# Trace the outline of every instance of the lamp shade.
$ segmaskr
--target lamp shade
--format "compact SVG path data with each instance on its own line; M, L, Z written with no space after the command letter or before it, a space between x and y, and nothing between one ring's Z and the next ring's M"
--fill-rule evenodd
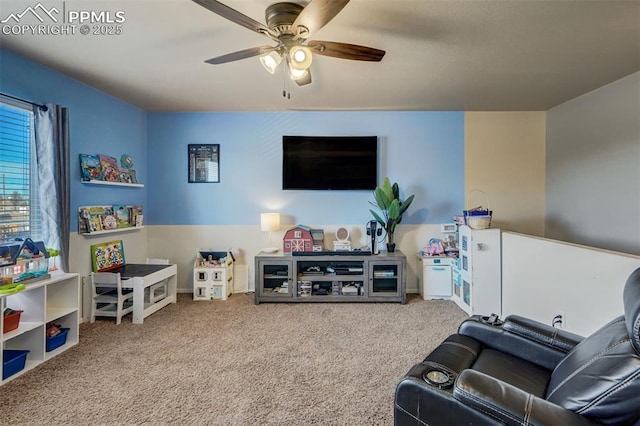
M262 213L260 222L261 226L261 231L266 231L270 232L279 230L280 226L280 213Z
M268 54L260 56L259 60L263 66L269 73L274 74L277 67L280 63L281 59L280 55L277 52L273 51Z
M312 62L313 57L311 51L308 47L304 46L295 46L290 49L289 56L290 54L290 59L289 63L292 68L300 71L307 70L310 66Z

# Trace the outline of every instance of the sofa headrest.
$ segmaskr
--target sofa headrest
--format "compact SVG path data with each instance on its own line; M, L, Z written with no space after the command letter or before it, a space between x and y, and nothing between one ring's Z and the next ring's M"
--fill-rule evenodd
M640 268L638 268L628 278L625 285L623 295L625 318L630 338L636 352L640 354Z

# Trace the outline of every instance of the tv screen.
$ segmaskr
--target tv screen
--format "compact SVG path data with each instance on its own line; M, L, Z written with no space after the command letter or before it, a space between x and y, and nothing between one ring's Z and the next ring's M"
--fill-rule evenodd
M283 189L288 190L374 190L377 184L377 136L283 136Z

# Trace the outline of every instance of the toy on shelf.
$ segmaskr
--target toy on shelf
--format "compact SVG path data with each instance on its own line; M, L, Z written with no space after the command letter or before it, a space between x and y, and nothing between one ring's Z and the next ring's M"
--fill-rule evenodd
M0 284L7 285L29 281L45 279L51 277L48 273L49 265L49 255L42 241L35 242L29 238L22 240L18 239L9 243L0 244Z
M49 271L57 271L58 269L56 263L56 257L60 254L59 250L51 248L47 248L46 250L47 250L50 259L53 259L53 264L49 267Z
M209 249L198 249L194 264L193 293L193 300L226 300L233 292L233 266L235 259L231 250L220 251Z
M297 225L297 226L286 231L283 241L283 253L290 253L299 251L304 252L309 252L313 251L314 241L311 228L304 225Z
M429 256L433 256L442 255L444 254L444 249L442 243L439 239L435 238L433 238L429 240L427 248L427 252Z

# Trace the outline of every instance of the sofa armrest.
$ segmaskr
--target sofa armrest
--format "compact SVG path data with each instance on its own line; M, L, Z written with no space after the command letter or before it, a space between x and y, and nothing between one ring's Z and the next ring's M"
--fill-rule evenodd
M563 331L532 320L528 320L521 317L513 316L507 317L504 322L500 321L487 321L486 317L474 316L463 322L458 329L458 333L476 339L485 346L502 351L526 360L549 370L553 370L558 363L563 359L581 337L567 332L559 333Z
M464 370L458 377L455 383L453 391L453 397L463 404L481 412L488 416L508 425L518 426L523 424L576 426L599 425L595 421L528 393L520 389L475 370Z
M567 353L572 350L575 346L583 340L583 337L570 332L547 325L531 319L515 315L511 315L506 318L503 326L505 330L538 342L542 344Z

